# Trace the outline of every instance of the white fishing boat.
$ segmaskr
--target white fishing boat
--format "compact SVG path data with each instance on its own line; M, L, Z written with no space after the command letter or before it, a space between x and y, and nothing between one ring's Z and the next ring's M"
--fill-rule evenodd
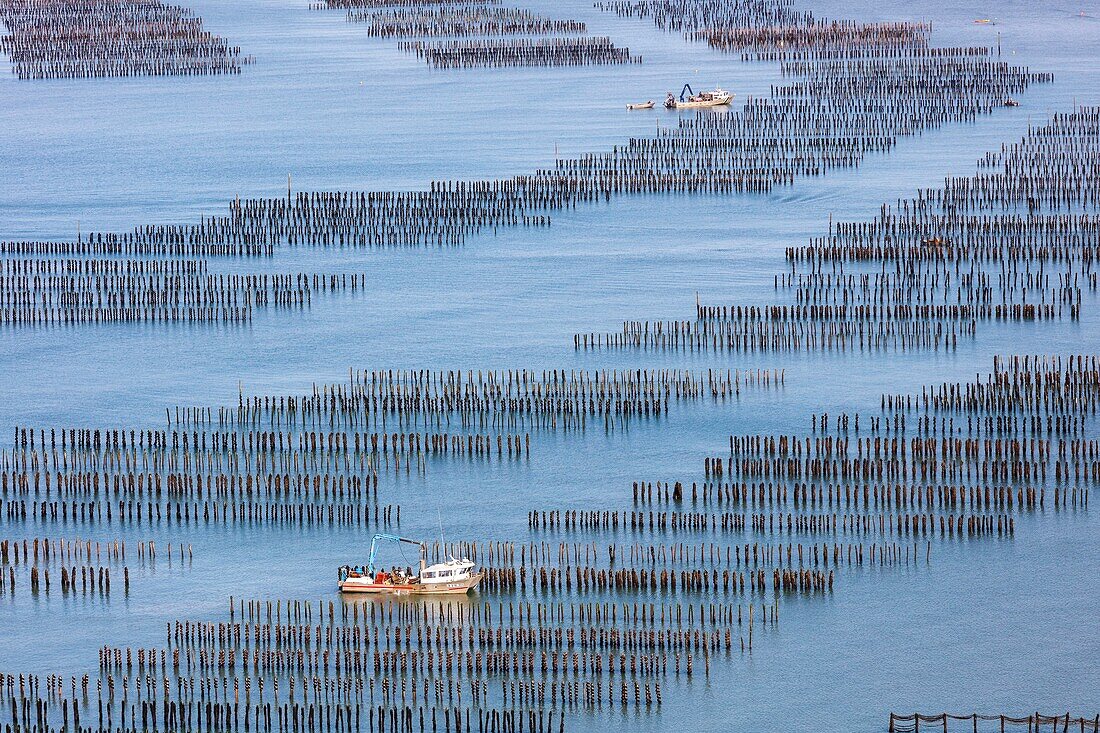
M367 566L342 566L338 572L338 587L341 592L355 593L399 595L418 595L465 594L479 585L484 576L483 572L476 570L476 564L468 559L449 558L443 562L427 565L426 559L427 549L423 542L393 535L377 534L372 539ZM377 544L380 539L415 545L419 548L419 566L416 574L407 569L396 568L386 571L375 567Z
M683 109L716 107L730 105L735 95L720 88L710 91L704 91L697 94L686 83L678 99L671 91L667 95L665 103L666 109Z
M643 110L652 109L655 105L654 101L650 100L643 103L627 104L627 110Z

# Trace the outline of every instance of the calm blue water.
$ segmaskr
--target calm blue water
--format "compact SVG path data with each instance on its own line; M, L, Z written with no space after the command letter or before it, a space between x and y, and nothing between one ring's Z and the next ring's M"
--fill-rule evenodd
M552 214L552 227L476 235L463 248L392 251L282 249L268 262L217 263L234 270L368 272L367 292L315 296L310 311L259 313L249 326L133 325L0 329L0 444L10 449L12 428L20 426L163 427L166 406L235 404L239 387L259 394L306 392L312 384L342 381L350 369L785 368L784 389L746 392L734 404L682 404L660 421L638 421L621 431L537 432L528 461L431 461L423 476L382 476L381 495L403 505L403 534L432 536L440 506L452 537L528 541L526 514L532 508L627 508L632 480L702 480L702 456L722 453L730 434L803 431L821 411L878 411L879 393L912 391L929 382L971 379L1005 353L1097 353L1100 341L1095 295L1088 294L1080 322L982 325L954 351L762 353L574 352L575 331L616 331L624 319L690 319L697 292L705 303L772 302L772 275L784 271L783 248L827 231L828 221L872 218L881 205L974 170L974 161L1057 112L1100 103L1100 3L933 3L917 7L893 1L871 4L814 3L817 14L863 20L931 20L936 45L1001 44L1006 58L1058 76L1021 96L1022 106L902 141L891 153L765 195L629 197ZM298 0L193 1L206 25L258 59L243 75L223 78L24 82L0 74L0 238L68 239L80 230L114 231L223 213L231 199L284 194L289 173L295 190L416 189L437 178L475 179L516 175L675 124L675 112L626 113L625 102L656 98L686 82L732 88L742 100L780 82L776 64L740 62L637 21L600 13L579 0L527 4L550 15L580 19L645 58L642 65L600 68L434 71L332 12L310 11ZM1048 510L1018 517L1015 539L938 542L928 565L847 571L831 596L783 601L780 625L758 636L752 652L713 664L710 680L668 681L660 712L573 712L572 730L885 731L887 712L1095 712L1100 703L1100 637L1096 617L1100 555L1095 512ZM130 598L33 597L25 590L0 598L0 671L68 674L95 670L99 645L160 645L167 618L221 618L228 596L333 599L334 566L362 551L363 530L234 526L182 530L0 523L0 535L146 539L193 543L195 561L138 570ZM973 25L977 17L996 18L996 26Z

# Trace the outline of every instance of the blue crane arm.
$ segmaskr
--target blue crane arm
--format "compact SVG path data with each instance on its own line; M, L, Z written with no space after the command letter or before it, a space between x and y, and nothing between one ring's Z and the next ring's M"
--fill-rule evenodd
M685 92L691 95L695 95L691 88L689 83L685 83L685 84L680 94L680 101L685 101Z
M369 553L367 570L373 576L375 572L375 562L378 540L385 540L416 545L422 552L425 548L423 543L419 541L392 534L378 533L372 538Z

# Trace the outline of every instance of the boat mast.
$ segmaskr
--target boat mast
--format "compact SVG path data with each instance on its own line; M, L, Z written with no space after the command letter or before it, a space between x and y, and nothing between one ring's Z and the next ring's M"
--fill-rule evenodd
M439 525L441 538L441 548L443 552L448 554L447 551L440 509L437 504L437 520Z

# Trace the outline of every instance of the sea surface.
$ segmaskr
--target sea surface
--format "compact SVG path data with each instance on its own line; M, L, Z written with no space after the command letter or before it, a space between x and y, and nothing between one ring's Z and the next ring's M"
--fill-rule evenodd
M904 139L890 152L764 194L624 196L551 214L552 226L481 232L459 247L394 249L280 248L267 261L218 261L224 271L365 272L365 291L315 294L311 309L259 311L248 325L115 324L0 328L0 446L10 450L15 427L165 428L165 411L179 405L235 405L239 394L305 393L315 384L346 381L350 369L782 369L786 383L779 389L745 390L736 400L676 404L667 416L605 429L535 432L530 456L519 461L432 459L423 472L384 477L383 496L402 505L402 535L434 537L441 517L450 540L570 540L528 529L529 509L629 509L632 481L703 481L703 456L726 452L729 434L806 432L815 413L877 412L880 396L985 374L998 354L1100 353L1100 317L1095 292L1087 290L1080 321L986 323L952 349L735 353L573 349L573 333L620 330L623 320L693 319L694 303L766 303L776 299L772 276L785 271L784 249L828 232L829 221L870 220L882 206L975 170L975 161L1058 113L1100 103L1100 2L901 3L816 3L806 8L836 19L931 21L934 45L1000 45L1004 59L1057 75L1053 84L1034 84L1015 107ZM280 196L291 190L414 190L440 179L479 180L522 174L676 124L678 113L659 109L666 91L720 85L737 93L736 106L782 82L776 63L740 61L631 18L619 18L578 0L523 3L552 16L578 19L644 58L642 64L610 67L432 70L387 39L371 39L340 12L311 10L305 0L190 1L208 27L257 59L237 76L20 82L0 63L0 239L70 240L80 231L124 231L141 224L187 222L226 211L234 197ZM660 710L569 711L570 730L880 732L890 711L1095 714L1100 706L1100 522L1096 510L1048 508L1017 516L1014 538L936 543L930 561L849 571L831 595L784 599L778 625L758 633L750 654L736 651L712 664L709 679L668 679ZM230 597L335 599L336 566L364 555L371 529L193 525L164 538L193 545L193 562L161 560L142 571L140 592L103 597L0 596L0 671L44 674L94 672L101 645L162 645L168 618L222 618ZM163 538L163 529L0 522L0 537ZM626 102L657 100L654 111L626 112Z

